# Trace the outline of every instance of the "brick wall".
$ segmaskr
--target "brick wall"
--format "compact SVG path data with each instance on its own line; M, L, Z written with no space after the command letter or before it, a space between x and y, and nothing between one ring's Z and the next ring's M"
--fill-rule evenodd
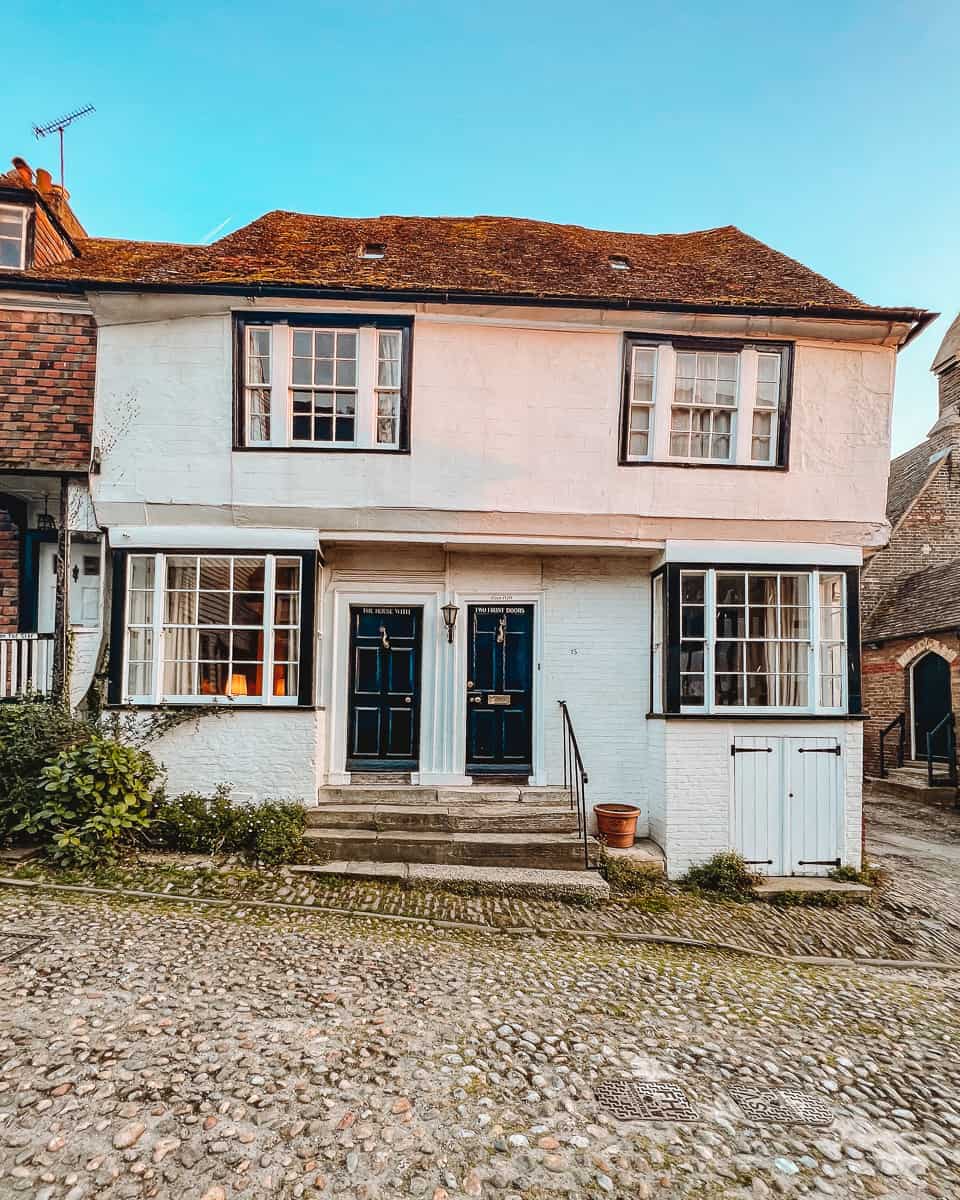
M878 648L863 647L862 679L865 711L870 715L864 727L864 772L869 777L879 777L879 752L880 730L901 712L906 713L907 723L906 756L911 756L910 703L910 665L928 648L927 641L935 642L958 655L950 665L954 711L960 711L960 636L936 633L928 638L909 637L882 643ZM887 745L891 755L895 755L897 735L894 731L888 736ZM904 667L896 660L909 651L913 652Z
M0 309L0 469L16 469L20 467L86 470L90 457L96 357L96 332L93 318L88 315L8 309Z
M19 595L19 533L16 525L5 508L0 507L0 633L12 633L18 631Z

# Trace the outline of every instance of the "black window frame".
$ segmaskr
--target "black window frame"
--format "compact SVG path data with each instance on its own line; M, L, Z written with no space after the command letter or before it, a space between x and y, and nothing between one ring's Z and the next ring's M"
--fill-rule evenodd
M233 316L233 359L234 393L233 450L239 452L275 453L368 454L410 455L411 451L412 405L413 335L414 320L412 316L318 312L312 313L274 311L261 313L235 312ZM290 444L280 446L248 443L245 415L246 328L270 326L278 324L299 328L357 329L371 327L378 329L401 331L401 349L400 407L397 445L387 447L375 446L326 446Z
M296 704L243 703L242 710L281 712L287 713L316 708L316 622L318 578L323 559L319 550L284 550L279 548L235 547L191 548L163 546L146 546L112 551L109 569L111 577L111 596L107 694L108 706L134 710L165 709L186 709L200 713L211 708L230 708L230 698L214 702L178 701L174 704L134 704L124 699L125 675L124 651L127 619L127 595L128 561L131 556L158 554L168 556L180 554L281 557L301 560L299 643L299 684Z
M651 622L649 676L651 704L648 718L681 717L686 719L731 721L784 719L793 720L838 720L861 717L863 713L860 614L860 568L817 563L796 564L691 562L672 562L664 564L651 574ZM845 575L846 609L847 704L843 712L809 712L783 707L774 712L768 709L754 713L740 709L733 711L691 712L682 710L681 702L681 571L742 571L787 573L816 571ZM661 616L663 635L661 679L662 691L658 708L653 692L653 579L658 576L664 577L662 593L663 609Z
M622 346L621 399L618 465L624 467L653 467L664 468L784 471L789 470L790 429L795 355L795 343L787 340L766 341L752 339L700 338L631 332L624 333ZM636 459L628 456L630 401L632 386L633 347L647 347L669 345L676 351L711 351L740 354L745 348L767 353L778 352L781 357L780 396L777 410L777 451L774 463L756 463L720 462L709 460L683 461L665 456ZM739 391L736 413L740 415ZM652 409L656 413L656 396Z

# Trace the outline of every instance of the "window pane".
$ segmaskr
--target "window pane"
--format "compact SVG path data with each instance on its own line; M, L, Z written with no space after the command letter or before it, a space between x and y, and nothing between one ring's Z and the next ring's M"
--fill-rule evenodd
M820 645L820 670L823 675L842 675L844 671L844 647L840 644Z
M779 657L779 671L783 673L798 674L808 672L809 648L808 644L804 642L781 642L778 649Z
M262 696L262 663L240 663L233 661L228 690L230 696Z
M313 365L313 383L318 386L333 386L334 382L334 360L330 359L317 359ZM337 364L340 365L354 365L352 364ZM310 383L309 377L305 382ZM300 382L296 380L293 382Z
M353 360L338 360L336 366L336 384L340 387L351 387L356 385L356 362Z
M695 573L683 572L681 579L681 599L683 603L703 604L705 596L705 575L701 573Z
M807 707L809 702L808 696L809 684L808 675L780 675L778 679L779 697L778 703L783 706Z
M149 629L130 629L128 636L128 660L146 662L151 661L153 656L153 631Z
M738 356L735 354L720 354L718 357L718 379L726 381L736 381L738 376Z
M343 419L337 422L335 438L336 442L352 442L354 439L354 420Z
M809 608L783 608L781 612L781 633L784 637L804 639L810 636L810 619Z
M717 604L735 605L744 604L746 596L746 583L744 574L717 574Z
M197 577L197 560L195 556L188 557L167 557L166 562L166 585L168 589L188 589L196 587Z
M199 585L202 590L229 590L231 583L231 561L227 558L216 558L204 556L200 560L200 568Z
M314 336L314 343L313 352L315 357L320 358L334 358L334 334L327 332L317 331Z
M0 266L7 268L19 268L21 264L21 244L19 238L15 240L0 239Z
M744 683L742 674L716 674L715 679L715 702L722 706L742 706L744 702Z
M700 706L704 704L705 697L704 680L704 675L687 674L680 677L680 701L682 705Z
M354 332L344 333L342 332L337 334L337 358L356 358L357 336Z
M129 563L129 583L131 588L153 588L154 582L155 561L153 555L149 556L131 556Z
M678 352L676 359L676 375L678 379L693 379L696 375L696 354L688 352Z
M798 605L805 606L809 604L809 577L807 574L781 576L781 603L785 605Z
M653 380L649 378L635 377L633 383L633 400L634 404L640 404L649 405L653 403Z
M298 591L300 586L300 559L278 559L276 566L275 585L278 590L293 591Z
M777 644L773 642L755 642L749 641L745 643L746 655L746 669L748 674L753 673L759 674L772 673L777 670Z
M748 706L772 706L775 702L775 677L764 675L748 675L746 681L746 702Z
M633 456L645 456L648 452L648 434L645 432L631 432L629 439L629 454Z
M838 708L842 706L843 700L843 694L842 679L833 677L822 677L820 683L820 702L823 707L832 708Z
M277 662L297 661L299 655L299 634L297 630L278 630L274 636L274 657Z
M263 634L261 629L234 629L231 638L231 652L233 660L256 661L263 660Z
M310 440L310 435L311 423L309 417L301 416L294 416L292 424L292 439L298 441L302 441Z
M820 613L820 636L822 640L833 641L842 641L845 637L845 622L843 609L822 609Z
M765 607L751 606L749 613L749 637L758 639L773 638L777 637L777 611L775 606Z
M703 638L705 633L704 612L703 607L692 607L684 606L681 611L681 637L694 639Z
M754 437L751 443L751 455L752 461L759 462L767 462L770 458L770 439Z
M765 383L772 382L776 383L779 379L781 358L779 354L758 353L757 362L757 372L758 382Z
M773 413L754 412L753 417L753 426L752 431L754 436L767 437L771 434L772 428Z
M149 696L152 688L152 662L135 662L131 661L128 665L127 682L127 694L133 696Z
M182 660L165 661L163 672L162 687L163 695L197 695L197 667L195 662Z
M756 404L760 407L773 409L777 407L779 398L779 388L777 384L771 383L758 383L756 395Z
M214 661L228 661L230 654L230 642L229 631L222 629L205 629L198 631L198 655L201 660Z
M227 625L230 621L230 598L229 593L203 592L199 594L198 619L198 624L205 625Z
M234 589L248 591L262 591L264 583L265 560L261 558L238 558L234 560L233 577Z
M696 374L698 379L705 380L716 380L717 376L717 356L715 353L701 352L696 355Z
M721 673L738 672L743 669L743 643L739 641L717 641L715 648L716 671Z
M197 597L195 592L172 591L168 590L165 599L165 620L168 624L181 625L192 625L197 623Z
M732 607L724 606L717 609L717 636L723 638L743 638L746 634L746 616L745 609L741 607Z
M842 606L844 598L843 576L839 574L828 575L822 574L819 581L820 599L821 606L828 607L837 607Z
M128 624L146 625L152 622L154 595L153 591L131 591L128 597L127 616Z
M299 358L295 357L292 361L292 370L291 377L293 385L310 385L312 382L312 364L310 359Z
M681 671L702 673L704 669L704 643L695 641L686 641L681 643L680 657L681 661Z
M296 698L298 694L298 668L296 664L291 663L287 664L275 664L273 675L273 696L278 697L291 697Z
M198 669L199 685L199 694L222 696L227 695L227 684L229 676L229 664L225 662L201 662Z

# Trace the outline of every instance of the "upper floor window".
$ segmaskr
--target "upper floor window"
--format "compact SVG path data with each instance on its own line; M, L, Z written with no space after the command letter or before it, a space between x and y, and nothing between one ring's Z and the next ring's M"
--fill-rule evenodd
M26 265L26 238L28 210L25 206L12 206L0 205L0 269L23 270Z
M759 467L785 465L791 347L785 344L671 340L628 334L624 359L623 405L620 462L626 464L655 462Z
M241 373L238 383L238 445L245 447L386 451L402 452L409 448L409 384L412 322L405 318L346 317L339 314L328 317L295 316L268 318L237 318Z
M738 569L670 566L654 580L652 660L655 707L666 699L666 711L700 713L774 710L831 713L859 710L858 684L851 687L849 653L856 673L856 646L848 648L848 602L856 610L856 585L844 570L824 568L816 570ZM668 630L666 667L664 671L664 627Z

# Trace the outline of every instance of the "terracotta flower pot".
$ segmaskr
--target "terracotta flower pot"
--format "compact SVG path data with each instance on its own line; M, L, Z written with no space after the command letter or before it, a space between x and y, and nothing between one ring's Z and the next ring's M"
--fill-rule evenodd
M637 821L641 811L638 807L619 804L600 804L593 809L596 816L599 835L607 846L615 848L629 848L634 844Z

